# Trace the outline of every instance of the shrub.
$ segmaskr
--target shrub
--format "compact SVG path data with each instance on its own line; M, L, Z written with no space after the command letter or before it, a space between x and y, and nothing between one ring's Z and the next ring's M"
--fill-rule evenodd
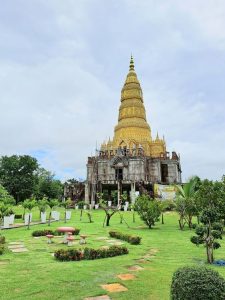
M23 218L22 214L16 214L15 217L15 219L22 219Z
M61 249L55 251L54 256L57 260L62 261L80 261L82 259L83 255L81 251L82 250L70 249L67 250Z
M128 254L128 250L126 247L112 246L107 249L99 249L85 248L84 251L84 259L89 260L97 259L101 258L112 257L121 255Z
M4 244L5 242L5 237L4 236L0 236L0 244Z
M34 237L45 236L49 234L55 235L55 232L52 230L45 229L43 230L37 230L33 232L32 231L32 236Z
M32 234L33 237L46 236L47 234L58 235L56 236L63 235L65 234L62 232L58 232L57 230L55 231L47 229L43 229L45 230L37 230L32 233ZM74 230L73 235L78 235L80 231L80 229L75 229L75 232Z
M155 225L155 222L159 221L159 219L161 212L161 207L160 202L150 198L148 195L144 195L144 194L136 198L134 209L136 210L140 217L150 229Z
M101 249L85 248L83 252L81 250L71 249L67 250L62 249L55 251L54 256L57 260L64 261L78 261L82 259L87 260L91 260L103 258L112 257L127 254L129 253L127 248L125 247L116 246L112 246L107 249Z
M61 236L59 235L64 235L64 233L62 232L58 232L57 229L54 233L54 235ZM80 229L75 229L74 233L73 231L72 234L75 235L79 235Z
M177 270L174 274L172 279L171 292L171 299L174 300L203 300L201 299L208 300L225 300L225 280L215 271L211 269L203 267L182 267Z
M4 245L2 244L0 244L0 254L1 256L4 252Z
M140 244L141 241L141 237L137 236L133 236L128 234L124 234L119 232L114 231L110 231L109 234L111 237L119 239L126 241L131 244L136 245Z

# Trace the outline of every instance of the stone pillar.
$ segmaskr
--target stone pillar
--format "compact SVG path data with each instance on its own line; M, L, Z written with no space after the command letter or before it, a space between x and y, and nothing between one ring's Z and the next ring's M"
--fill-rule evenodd
M119 179L118 181L117 196L117 204L118 206L121 205L121 183Z
M135 182L134 182L132 183L131 184L131 192L130 193L131 203L134 204L136 199L135 188Z
M88 204L90 203L89 190L90 192L89 183L86 182L85 185L85 203Z

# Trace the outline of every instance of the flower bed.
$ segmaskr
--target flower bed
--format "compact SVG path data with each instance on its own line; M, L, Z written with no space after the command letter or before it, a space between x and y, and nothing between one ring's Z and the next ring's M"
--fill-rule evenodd
M75 249L65 249L67 250L61 249L55 251L54 256L57 260L62 261L72 261L87 260L91 260L103 258L112 257L126 254L130 253L126 247L112 246L107 249L101 249L85 248L84 251Z
M133 245L137 245L141 243L141 237L137 236L129 235L130 234L125 234L118 232L114 231L110 231L109 233L110 237L115 238L126 241L131 244Z

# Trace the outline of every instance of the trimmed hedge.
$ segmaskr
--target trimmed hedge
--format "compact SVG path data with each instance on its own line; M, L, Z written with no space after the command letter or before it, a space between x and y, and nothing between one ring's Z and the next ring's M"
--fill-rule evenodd
M78 261L82 259L83 255L83 254L80 250L72 249L60 249L55 251L54 256L57 260L62 261Z
M80 229L77 229L77 227L73 233L72 231L72 235L79 235ZM54 235L61 236L59 235L63 235L66 233L60 232L59 232L56 230Z
M5 249L3 244L0 244L0 255L2 255L3 254Z
M15 219L22 219L23 217L23 215L21 214L15 214Z
M0 244L4 244L5 242L5 236L0 236Z
M5 248L3 244L5 243L5 237L4 236L0 236L0 254L1 256L4 252Z
M51 234L56 236L63 235L65 234L61 232L59 232L56 230L54 231L49 229L45 229L43 230L37 230L32 232L32 236L34 237L45 236L48 234ZM78 235L80 231L80 229L75 229L75 232L74 230L73 235Z
M72 261L87 260L91 260L103 258L112 257L126 254L130 253L126 247L112 246L107 249L101 249L85 248L84 251L75 249L65 249L67 250L61 249L55 251L54 256L57 260L62 261Z
M112 246L107 249L99 249L85 248L83 253L84 259L89 260L97 259L102 258L112 257L121 255L128 254L129 252L127 248L125 247Z
M35 237L45 236L49 234L55 235L55 231L46 229L42 230L37 230L32 232L32 236Z
M141 237L137 236L129 235L130 234L125 234L118 232L114 231L110 231L109 233L110 237L116 238L122 240L126 241L131 244L133 245L137 245L141 243Z
M199 266L197 267L183 267L178 269L174 274L172 279L171 290L171 299L174 300L191 300L189 299L196 300L225 300L225 280L220 276L218 272L208 268Z

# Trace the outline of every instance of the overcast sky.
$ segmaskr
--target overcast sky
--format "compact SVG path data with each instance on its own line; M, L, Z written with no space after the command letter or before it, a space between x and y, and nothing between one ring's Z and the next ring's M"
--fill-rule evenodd
M180 153L184 180L190 176L196 174L203 178L220 179L225 171L225 0L191 0L187 1L173 0L37 0L0 0L0 155L27 154L37 157L42 166L50 170L63 180L69 178L86 178L86 158L94 152L96 141L98 145L113 134L113 129L117 122L120 94L128 69L131 51L133 53L136 71L142 87L147 115L154 138L158 130L160 136L165 135L168 150Z

